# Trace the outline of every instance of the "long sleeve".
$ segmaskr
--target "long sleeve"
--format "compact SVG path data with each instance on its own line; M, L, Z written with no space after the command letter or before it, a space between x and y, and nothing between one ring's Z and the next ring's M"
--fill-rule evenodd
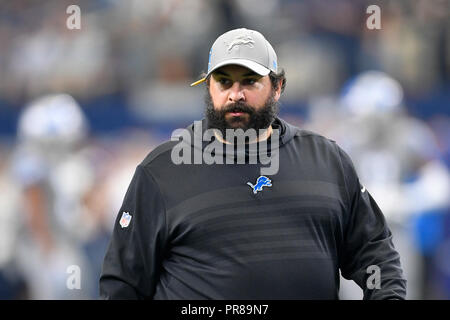
M100 298L105 299L151 299L154 295L156 286L158 282L162 259L164 252L166 237L165 208L163 200L157 184L148 169L139 164L129 186L114 226L112 238L105 256L100 281Z
M392 242L392 234L380 209L370 194L360 183L351 160L345 152L339 149L348 196L348 214L344 232L344 239L341 250L340 266L343 277L349 280L354 280L362 289L364 293L364 299L406 299L406 283L400 263L400 257ZM380 279L379 286L367 285L368 278L379 270ZM373 284L372 279L368 282Z

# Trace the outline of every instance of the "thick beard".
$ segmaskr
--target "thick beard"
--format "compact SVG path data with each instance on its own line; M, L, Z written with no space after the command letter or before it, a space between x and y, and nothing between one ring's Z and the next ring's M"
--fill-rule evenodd
M242 102L236 102L218 110L215 109L208 88L206 88L205 100L206 108L205 115L208 122L208 128L213 128L218 129L224 138L226 135L226 129L242 129L245 131L251 128L259 132L259 129L267 129L272 124L279 112L279 102L274 100L274 90L266 101L263 107L257 110L254 108ZM226 112L244 112L249 114L249 119L247 123L237 127L225 119ZM243 122L240 117L233 122Z

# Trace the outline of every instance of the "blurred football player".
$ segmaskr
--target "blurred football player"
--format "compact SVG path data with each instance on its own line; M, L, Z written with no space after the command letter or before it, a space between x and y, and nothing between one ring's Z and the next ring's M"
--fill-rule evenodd
M422 279L424 266L419 256L426 250L418 223L422 221L421 216L447 207L449 203L448 196L450 189L448 172L444 164L439 161L439 155L436 139L431 130L424 122L407 114L404 104L404 93L401 84L386 73L379 71L366 71L357 76L345 85L339 98L340 110L339 120L334 119L334 125L330 126L326 134L335 139L353 157L362 182L373 195L392 226L393 238L401 256L409 287L408 298L413 299L423 298ZM358 298L353 293L347 297ZM433 234L438 237L439 229ZM346 296L345 286L342 294ZM435 240L424 240L428 243Z
M86 119L79 105L69 94L55 94L38 98L27 105L18 121L18 145L14 156L13 169L16 178L22 190L23 229L17 254L20 268L25 275L29 289L29 299L56 299L89 298L90 269L81 249L83 243L87 238L92 224L85 212L84 198L93 186L93 172L87 156L87 152L84 144L88 128ZM71 270L80 271L74 275Z

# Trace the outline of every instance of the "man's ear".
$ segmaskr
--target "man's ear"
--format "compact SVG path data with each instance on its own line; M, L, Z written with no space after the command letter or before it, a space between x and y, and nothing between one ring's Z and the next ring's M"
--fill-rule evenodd
M275 101L278 101L279 100L281 96L282 80L279 80L278 87L275 91L274 98Z

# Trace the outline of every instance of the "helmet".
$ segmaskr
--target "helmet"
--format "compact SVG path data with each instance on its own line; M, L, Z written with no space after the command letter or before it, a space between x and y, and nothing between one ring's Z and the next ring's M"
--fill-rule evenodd
M403 89L399 82L383 72L379 71L367 71L360 74L346 84L341 94L341 104L345 111L354 116L370 116L378 114L389 114L398 111L402 108L403 94Z
M27 105L19 118L18 127L18 138L24 142L34 142L43 144L60 145L71 145L79 142L85 138L87 131L87 121L79 105L72 96L65 94L55 94L53 95L47 95L34 100Z

